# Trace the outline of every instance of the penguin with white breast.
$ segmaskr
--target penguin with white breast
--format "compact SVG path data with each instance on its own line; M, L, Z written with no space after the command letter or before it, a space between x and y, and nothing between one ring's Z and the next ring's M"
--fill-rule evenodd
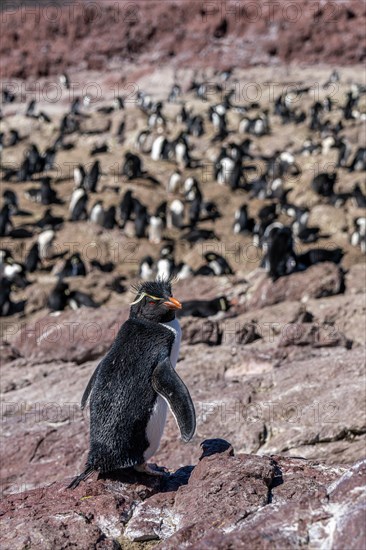
M184 212L184 203L178 199L174 199L169 206L167 216L167 224L168 228L180 228L183 226Z
M83 166L84 165L79 164L79 165L75 167L73 171L74 181L75 188L79 188L84 186L84 184L86 176L86 172Z
M180 171L181 170L175 170L171 175L168 182L167 188L167 192L170 193L178 193L180 189L182 182L182 175Z
M93 223L102 226L104 222L105 214L102 201L98 200L94 205L91 210L89 216L89 220Z
M15 283L16 286L20 288L25 288L29 284L26 278L24 265L15 261L12 256L11 252L7 249L2 249L0 252L0 279L4 278L10 281L10 283Z
M141 259L141 261L139 267L139 277L144 281L153 281L155 277L154 262L153 258L150 256L146 256Z
M156 263L157 275L157 279L165 280L169 280L173 276L175 268L174 253L174 245L169 243L163 246L160 252L160 257Z
M234 234L247 233L252 233L254 226L254 220L249 217L246 204L242 204L238 210L236 210L235 215L233 230Z
M170 281L159 281L144 283L136 287L137 295L131 306L129 319L123 324L110 350L98 366L91 378L83 395L81 405L84 409L90 394L90 448L85 471L73 480L68 488L75 488L95 471L104 474L133 466L137 471L152 475L163 475L152 468L146 463L158 450L165 425L168 405L179 427L183 441L187 442L194 436L196 422L194 406L187 388L175 371L175 366L178 358L181 332L179 323L174 313L182 307L179 301L172 297L172 291Z
M163 150L165 145L167 141L164 135L159 135L154 141L152 146L151 155L152 160L157 161L163 158Z
M197 197L201 199L202 199L202 193L198 182L195 178L191 177L189 177L185 180L184 185L184 191L185 199L187 202L191 202L195 200Z
M69 210L70 214L70 221L74 221L85 220L88 216L86 207L88 200L88 196L84 189L80 188L74 190L70 200Z
M228 157L225 157L220 160L218 169L216 179L219 184L224 185L230 183L230 180L233 172L235 168L235 162L232 158Z
M148 234L149 242L156 244L160 243L162 239L162 235L164 224L163 220L161 217L155 216L151 216L149 222L148 230Z
M51 258L54 252L53 245L55 238L55 232L52 230L46 230L41 233L38 237L37 242L38 240L38 244L39 258L42 260Z
M351 236L350 241L353 246L359 246L364 254L366 253L366 217L361 217L354 219L354 230Z

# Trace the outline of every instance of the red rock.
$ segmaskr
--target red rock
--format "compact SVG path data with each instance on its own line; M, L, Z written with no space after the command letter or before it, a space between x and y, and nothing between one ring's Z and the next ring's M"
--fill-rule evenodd
M273 5L263 2L248 6L232 2L213 2L201 3L187 0L183 3L167 2L151 2L141 0L137 3L117 3L111 0L99 0L90 6L82 3L55 7L14 2L7 4L8 10L3 12L1 24L2 42L0 52L2 56L1 77L22 78L55 75L72 66L95 70L105 70L112 58L122 61L132 61L141 66L149 57L181 66L243 67L258 63L273 64L274 59L278 62L332 63L338 66L363 62L365 53L365 37L362 31L365 25L365 11L362 3L352 0L345 4L329 3L322 7L308 0L297 6L282 0Z
M58 361L73 361L77 363L82 363L99 357L107 351L112 343L122 323L128 318L129 311L126 307L121 309L107 309L102 308L95 310L81 308L76 311L70 310L58 313L48 314L32 323L19 323L15 337L12 341L15 353L31 362L35 360L39 363Z
M330 296L338 294L344 291L344 279L343 274L340 268L334 264L330 263L323 263L312 266L304 272L294 273L288 276L279 278L274 282L266 276L256 282L247 303L247 309L256 309L286 301L290 301L307 300L311 298L318 298Z

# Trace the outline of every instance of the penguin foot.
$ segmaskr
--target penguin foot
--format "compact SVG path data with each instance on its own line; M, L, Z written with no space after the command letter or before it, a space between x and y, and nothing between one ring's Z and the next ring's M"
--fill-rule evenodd
M166 476L167 472L166 468L161 468L163 471L152 468L153 465L149 465L149 464L145 462L145 463L137 465L134 466L134 468L137 472L142 473L146 473L144 474L149 475L157 477L161 477Z
M92 475L95 470L92 466L87 466L87 467L84 472L79 475L69 484L67 488L70 489L74 489L79 485L81 481L85 481Z

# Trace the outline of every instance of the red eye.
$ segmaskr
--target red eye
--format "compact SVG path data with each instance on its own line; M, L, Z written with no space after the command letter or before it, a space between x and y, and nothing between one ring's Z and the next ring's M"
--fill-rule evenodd
M149 303L150 305L154 305L157 303L154 301L150 301Z

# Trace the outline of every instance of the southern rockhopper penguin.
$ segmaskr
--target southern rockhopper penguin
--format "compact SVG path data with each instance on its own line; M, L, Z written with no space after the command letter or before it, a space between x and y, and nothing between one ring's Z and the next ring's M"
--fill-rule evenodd
M182 307L179 301L172 297L171 282L159 280L155 282L145 282L136 287L136 297L131 305L129 319L122 325L111 348L94 372L87 386L81 401L81 408L84 409L90 394L90 448L85 471L74 479L68 487L73 489L95 471L105 474L124 468L133 467L138 471L153 475L165 475L149 467L147 462L158 450L165 424L168 406L173 414L181 433L182 439L187 442L191 439L195 431L195 411L188 389L174 370L178 359L181 331L175 312Z

